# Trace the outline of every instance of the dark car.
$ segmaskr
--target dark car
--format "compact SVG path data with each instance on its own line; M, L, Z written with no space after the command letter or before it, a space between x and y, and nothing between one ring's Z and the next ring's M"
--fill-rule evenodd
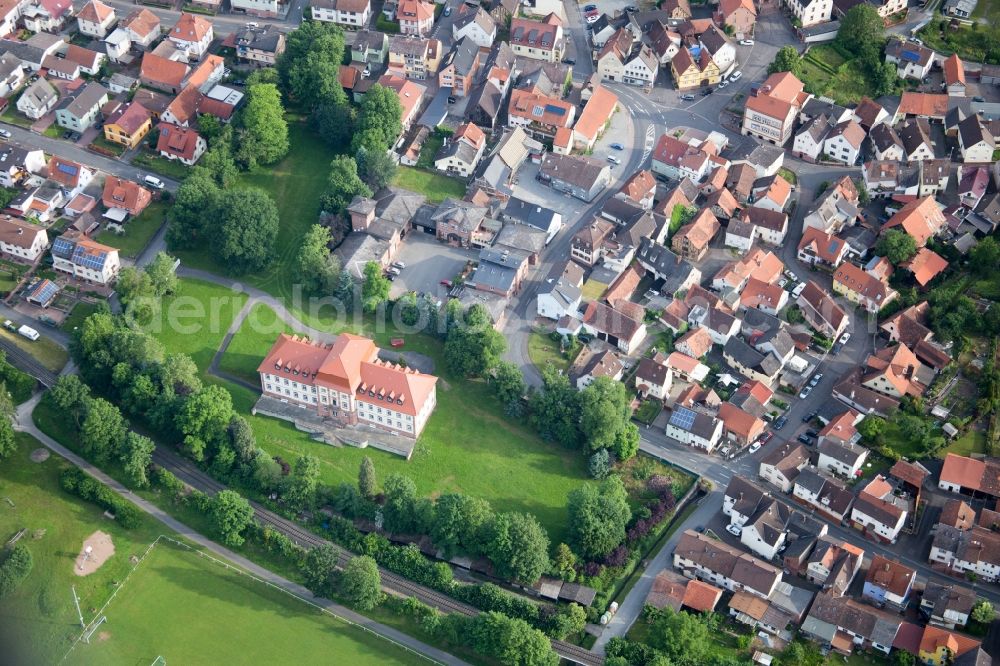
M576 63L575 59L570 57L563 59L563 63L570 65L575 65Z
M610 147L615 150L624 150L624 146L622 144L618 143L614 143L610 144Z
M585 12L588 12L595 11L598 9L597 5L593 4L588 4L583 7Z
M784 427L787 422L787 417L783 415L774 420L773 427L776 430L780 430Z
M714 90L711 88L704 88L700 91L702 96L707 96L711 94Z
M818 411L814 410L808 414L803 417L802 420L804 422L808 422L810 421L818 415Z
M819 432L814 429L808 429L805 433L807 436L815 438L818 437Z
M802 443L806 445L812 445L815 443L815 439L804 433L799 435L797 439Z
M626 12L631 12L633 13L638 12L638 7L633 5L629 5L624 8L625 13Z

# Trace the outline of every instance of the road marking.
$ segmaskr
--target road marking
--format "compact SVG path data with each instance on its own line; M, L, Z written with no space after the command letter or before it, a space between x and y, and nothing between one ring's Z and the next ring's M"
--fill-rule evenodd
M655 125L651 123L652 124L647 125L645 137L644 148L641 160L640 161L640 165L644 164L651 154L655 139L656 130Z

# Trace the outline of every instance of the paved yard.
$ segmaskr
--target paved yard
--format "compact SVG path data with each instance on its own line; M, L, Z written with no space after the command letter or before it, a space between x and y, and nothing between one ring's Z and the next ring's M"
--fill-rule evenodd
M413 232L407 236L396 260L405 263L406 267L393 283L390 292L390 298L396 298L409 291L424 292L444 296L447 290L439 284L442 279L452 279L461 271L467 260L475 260L479 256L476 251L452 247L439 242L432 236L419 232Z

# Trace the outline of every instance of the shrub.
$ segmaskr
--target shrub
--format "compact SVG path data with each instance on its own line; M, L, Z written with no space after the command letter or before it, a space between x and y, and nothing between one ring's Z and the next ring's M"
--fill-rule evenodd
M7 551L5 558L0 566L0 599L5 597L20 585L29 574L33 565L33 559L30 551L24 543L17 543Z
M520 619L535 624L539 619L539 606L532 602L504 591L497 586L490 583L485 583L478 585L463 585L455 586L453 593L454 597L484 611L494 611L499 612L509 617Z
M60 482L64 490L96 504L114 514L116 522L126 529L132 529L138 526L141 520L139 511L134 505L117 495L111 488L92 478L77 468L67 468L60 476Z

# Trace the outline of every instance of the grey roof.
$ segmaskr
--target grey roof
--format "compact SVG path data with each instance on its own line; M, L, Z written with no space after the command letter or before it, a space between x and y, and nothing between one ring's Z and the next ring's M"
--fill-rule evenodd
M0 142L0 171L7 172L14 168L23 168L24 164L28 157L29 151L16 145Z
M386 46L387 38L386 34L378 31L360 30L355 35L354 41L351 47L352 50L361 51L377 50L380 51Z
M432 217L436 221L444 220L461 227L465 231L471 232L478 228L487 214L487 209L468 202L448 197L442 202Z
M479 52L479 47L468 35L457 42L442 64L441 69L450 66L454 66L456 73L462 76L469 75L472 71Z
M389 41L389 52L396 53L404 56L419 57L423 57L427 51L428 45L428 40L424 38L398 34L392 36Z
M958 128L962 143L965 147L969 147L983 141L987 142L991 147L994 143L993 138L982 125L978 116L974 115L970 115L958 124Z
M554 218L558 213L548 208L513 197L511 197L503 210L502 217L520 224L530 226L548 232Z
M260 27L246 26L237 30L234 36L237 47L245 47L266 52L275 53L283 40L283 35L273 25L267 24Z
M832 118L834 122L839 122L839 119L846 113L847 109L830 101L825 98L812 97L801 107L800 114L809 117L814 118L822 116L827 116L828 121Z
M464 141L455 141L451 140L444 144L435 156L435 160L438 160L450 157L455 157L465 164L474 166L478 152L476 148Z
M868 449L857 444L851 444L839 441L824 436L817 447L818 452L834 459L842 463L853 467L855 465L869 453Z
M608 169L607 163L592 157L565 155L547 153L543 158L539 173L550 178L564 182L587 191L591 190Z
M733 500L733 510L742 515L747 516L753 515L767 496L765 491L740 475L733 475L725 491L725 497Z
M646 213L646 209L627 200L616 197L610 197L605 202L600 214L607 219L620 224L628 224L633 222Z
M411 192L407 190L388 188L377 193L377 204L376 213L377 217L401 226L411 221L421 206L425 203L426 199L424 195Z
M835 513L841 515L845 515L853 501L854 496L847 488L833 480L822 476L813 468L802 468L794 484L804 488L813 494L817 495L821 503Z
M838 32L840 27L840 21L828 21L828 22L816 24L804 27L798 28L796 32L799 32L803 39L810 37L815 36Z
M973 590L953 583L943 584L933 581L927 581L920 605L921 609L932 614L931 616L944 617L945 612L950 611L962 614L969 614L976 602L977 596Z
M504 247L534 254L540 253L544 248L547 236L546 232L527 225L513 224L505 224L497 236L495 246Z
M642 265L660 275L666 275L662 289L663 293L672 294L679 290L682 284L687 281L694 267L686 260L679 257L669 248L645 237L640 239L636 257Z
M666 381L667 374L670 369L665 365L657 362L653 358L645 357L640 360L637 367L635 377L637 385L644 382L648 383L653 386L663 386Z
M691 433L698 437L705 439L710 439L715 432L718 423L718 419L710 415L679 406L674 407L669 422L673 426Z
M460 30L472 23L477 23L487 35L495 31L496 25L492 17L482 7L478 7L473 11L466 11L457 17L453 25L455 29Z
M59 108L77 118L85 115L95 107L101 104L101 100L108 95L108 90L99 84L91 82L74 95L64 99Z
M0 79L8 76L18 69L23 67L24 65L20 59L13 54L5 52L0 57Z
M933 152L933 143L930 137L928 121L924 118L916 118L906 123L901 129L898 134L907 156L911 154L920 147L921 144L926 144Z
M892 56L901 62L908 63L915 62L922 66L926 66L934 56L934 51L915 42L896 39L892 39L887 44L885 50L887 57Z
M799 135L806 134L810 136L813 142L817 144L821 143L826 136L830 127L830 123L825 115L818 115L807 122L799 131Z
M713 23L709 28L699 36L699 41L713 56L721 50L725 45L731 42L722 31Z
M781 369L781 362L771 354L763 354L736 337L731 337L727 342L724 348L724 353L743 366L760 372L767 376L772 377Z
M39 32L25 41L13 40L6 40L0 41L0 47L5 51L14 55L23 61L40 65L46 51L54 45L65 41L60 37L46 32Z
M52 100L56 98L58 94L55 88L44 78L40 78L27 87L21 95L28 98L36 108L43 108Z
M902 148L902 142L899 136L892 127L885 123L881 123L872 128L869 135L873 145L880 153L894 145L898 146Z

